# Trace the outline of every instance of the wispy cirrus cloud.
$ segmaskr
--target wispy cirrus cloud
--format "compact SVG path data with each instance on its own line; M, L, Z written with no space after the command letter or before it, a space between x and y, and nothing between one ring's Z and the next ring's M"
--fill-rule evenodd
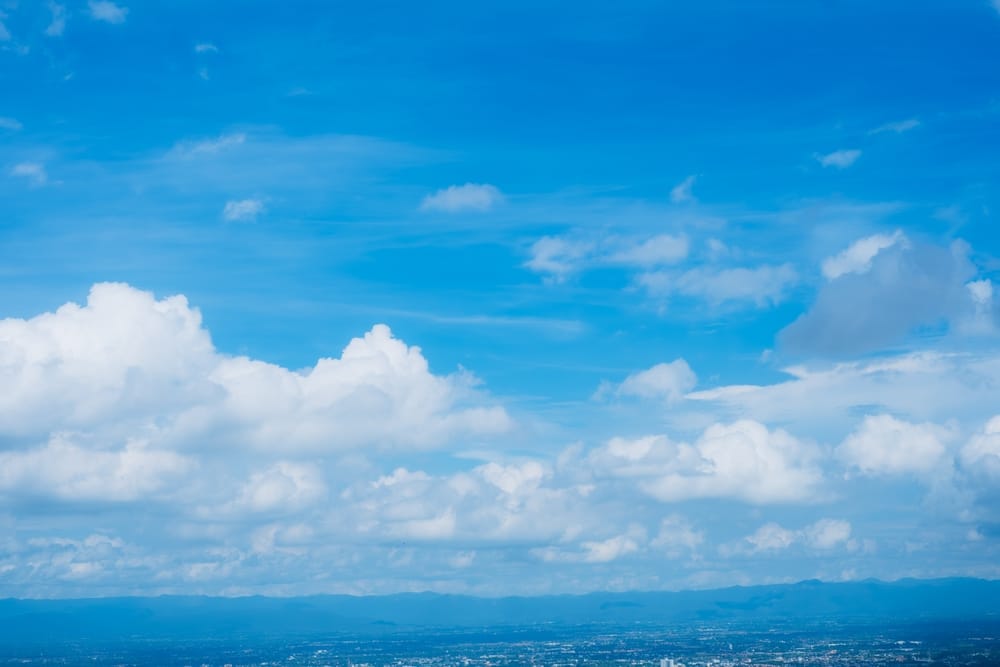
M849 167L855 163L862 155L862 151L858 149L843 149L824 154L817 154L814 158L824 167L833 167L839 169L844 169Z
M693 193L693 187L697 179L697 175L690 175L672 189L670 194L670 198L673 203L686 203L695 201Z
M886 123L868 131L872 135L889 132L897 134L901 134L907 132L920 126L921 122L915 118L911 118L904 120Z

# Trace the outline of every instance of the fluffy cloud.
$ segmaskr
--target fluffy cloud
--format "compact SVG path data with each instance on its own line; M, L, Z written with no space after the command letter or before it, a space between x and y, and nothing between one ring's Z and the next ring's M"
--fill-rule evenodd
M527 268L538 273L547 274L555 281L562 281L570 274L578 270L591 252L593 245L582 241L575 241L557 237L543 237L535 242L531 247L531 258L524 264Z
M112 24L120 24L125 22L129 9L119 6L109 0L89 0L88 5L91 17L96 20Z
M648 369L631 374L617 387L617 394L623 396L631 396L648 399L661 399L671 402L676 401L693 388L696 382L696 376L684 359L677 359L669 363L660 363Z
M731 554L744 552L755 553L783 551L797 544L801 544L816 550L830 550L842 545L850 549L856 548L856 544L851 539L852 526L848 521L835 519L821 519L799 530L789 530L774 522L770 522L761 526L753 533L742 540L746 545L724 546L722 550L725 554Z
M425 211L438 211L450 213L469 211L484 212L503 202L504 198L499 189L492 185L467 183L460 186L455 185L437 191L425 197L421 203L420 208Z
M1000 416L995 416L986 423L984 427L969 440L962 448L960 454L960 459L964 467L975 474L981 474L994 479L1000 480Z
M116 502L150 499L153 494L163 489L167 482L194 468L193 460L173 452L153 449L136 440L119 449L106 450L79 446L61 436L56 436L45 446L24 451L0 452L0 494L16 495L20 497L51 497L69 501L103 501Z
M279 461L263 471L254 473L242 488L237 499L225 509L232 511L246 511L258 513L289 512L301 509L317 501L325 494L326 488L320 471L313 465L283 461Z
M822 267L823 274L829 281L846 274L865 274L871 269L872 261L879 252L900 243L906 243L906 238L899 229L891 235L878 234L857 240L846 249L840 253L824 260Z
M254 221L264 210L264 202L259 199L246 199L242 200L232 200L227 202L223 210L223 218L228 221Z
M862 153L859 149L843 149L822 155L816 155L816 158L823 167L834 167L840 169L844 169L855 163Z
M219 50L214 44L205 42L207 43L200 43L195 45L194 50L197 53L217 53Z
M866 416L859 427L842 442L837 452L845 462L868 475L909 473L925 475L940 469L944 463L947 452L945 444L950 435L946 430L933 424L913 424L894 418L889 414Z
M631 440L616 437L588 456L597 475L633 479L645 493L666 503L699 498L731 498L754 504L764 504L810 500L817 494L823 477L815 462L816 453L813 447L780 430L771 431L761 424L749 419L727 424L715 424L707 428L693 444L675 443L660 435Z
M435 446L457 434L490 433L506 429L510 422L502 407L477 405L473 378L463 373L442 377L431 374L421 351L394 338L387 326L377 325L363 337L352 340L339 358L321 359L311 368L297 372L246 357L232 357L216 353L198 312L181 295L160 300L123 284L96 284L83 307L72 303L29 320L0 320L0 379L8 390L0 394L0 434L28 441L62 430L102 436L121 443L133 436L186 448L212 441L216 446L253 447L266 451L333 450L369 445L406 448Z
M968 246L958 241L946 248L916 243L903 244L896 242L877 251L870 257L870 268L862 273L843 272L821 288L811 308L779 334L779 342L791 351L806 354L841 355L862 353L899 341L916 328L940 326L947 323L956 329L974 313L975 305L966 284L975 275L976 269L970 261ZM852 259L835 262L834 271L866 265L862 261L879 243L867 239L867 246Z

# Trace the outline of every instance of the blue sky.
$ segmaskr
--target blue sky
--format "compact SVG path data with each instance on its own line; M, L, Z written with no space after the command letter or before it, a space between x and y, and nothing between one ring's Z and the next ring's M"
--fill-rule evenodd
M0 571L0 596L64 596L139 593L281 594L431 590L489 594L685 588L796 580L1000 575L1000 320L996 220L1000 174L1000 7L987 1L909 2L646 3L371 3L349 8L318 3L5 1L0 7L0 314Z

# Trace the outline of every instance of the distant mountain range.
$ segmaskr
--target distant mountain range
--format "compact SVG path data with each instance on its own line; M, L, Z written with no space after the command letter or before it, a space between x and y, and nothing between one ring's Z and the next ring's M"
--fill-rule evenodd
M824 620L865 623L882 621L985 620L1000 622L1000 581L959 578L930 580L868 581L837 583L810 581L791 584L674 592L595 593L580 595L490 598L424 593L371 596L322 595L296 598L240 597L235 598L176 596L46 600L0 599L0 643L62 639L120 639L124 637L159 639L253 636L299 636L346 633L390 633L437 629L487 629L597 625L668 625L700 623L775 623Z

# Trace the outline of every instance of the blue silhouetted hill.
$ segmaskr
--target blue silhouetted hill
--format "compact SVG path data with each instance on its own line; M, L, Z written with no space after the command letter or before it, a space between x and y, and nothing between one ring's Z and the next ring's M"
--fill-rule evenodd
M303 636L333 634L384 634L430 629L492 630L505 628L562 627L589 625L670 625L700 623L778 623L822 620L852 623L981 619L1000 622L1000 581L956 578L931 580L867 581L844 583L801 582L796 584L744 587L678 592L642 592L495 598L417 593L376 596L323 595L293 598L167 596L52 600L0 599L0 643L74 639L96 640Z

